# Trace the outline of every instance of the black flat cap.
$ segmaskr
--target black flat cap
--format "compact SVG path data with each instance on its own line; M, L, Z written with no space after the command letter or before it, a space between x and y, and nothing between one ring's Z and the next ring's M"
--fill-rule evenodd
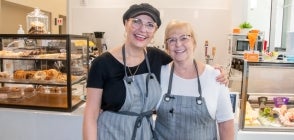
M123 18L123 22L125 25L125 20L141 15L147 15L151 17L156 23L158 27L159 28L161 24L160 13L158 10L151 5L147 3L142 3L138 5L138 4L131 5L128 10L124 13Z

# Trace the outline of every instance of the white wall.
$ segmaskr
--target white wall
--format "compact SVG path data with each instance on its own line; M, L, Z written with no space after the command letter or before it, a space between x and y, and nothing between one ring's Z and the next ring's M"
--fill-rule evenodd
M122 15L129 6L135 3L147 2L158 8L161 12L162 16L162 25L156 34L154 46L163 46L163 33L167 22L173 19L182 19L191 22L194 26L196 31L198 43L198 49L196 53L196 58L204 60L204 50L203 45L205 40L208 40L211 46L215 46L217 51L215 63L222 64L226 63L228 43L227 40L227 34L231 32L233 26L232 18L235 14L232 13L232 4L240 4L237 2L232 2L232 0L187 0L183 1L179 0L147 0L145 1L139 0L68 0L68 9L69 33L74 34L80 34L88 32L100 31L104 31L107 45L110 48L121 45L124 40L124 27L122 21ZM235 8L235 10L242 10L242 4ZM245 16L237 16L242 22ZM238 24L240 23L237 19Z
M21 5L25 5L24 6L36 8L37 7L43 10L52 12L53 13L64 15L66 15L66 4L67 0L50 0L50 2L47 0L4 0L6 1L14 3Z
M258 29L263 32L264 32L265 36L265 40L269 40L270 21L271 11L271 0L251 0L249 1L248 12L248 20L252 25L254 29ZM281 18L283 17L281 16L280 16ZM257 19L259 20L256 20ZM281 20L282 22L282 19Z
M59 17L59 15L61 15L66 16L67 10L67 0L49 0L51 1L45 0L0 0L2 1L6 1L12 3L14 3L20 6L26 6L24 7L17 7L16 5L12 5L11 8L18 8L12 13L6 13L1 16L1 13L0 16L0 20L2 16L2 18L5 19L5 16L10 15L11 15L17 19L9 20L5 22L2 22L0 21L3 25L2 30L5 28L5 33L15 33L15 32L18 28L18 24L22 24L25 27L26 24L23 24L26 22L25 19L26 14L33 11L34 10L32 10L27 13L20 13L23 12L23 8L29 7L34 8L39 8L42 10L41 11L50 13L51 17L51 25L50 32L53 33L59 33L59 27L56 25L54 25L54 19ZM15 16L14 14L16 14L19 16L23 16L20 18ZM11 27L12 26L16 27L15 28L15 29ZM6 10L7 10L8 7L6 7ZM9 11L4 11L4 12L8 12ZM1 31L1 27L0 25L0 29ZM2 12L1 8L0 11ZM12 24L12 25L9 24L13 23ZM12 30L13 32L10 31Z
M240 27L239 26L239 24L247 20L248 16L247 11L248 13L247 9L248 5L248 0L231 0L231 7L230 5L231 11L231 18L230 16L231 20L232 28Z

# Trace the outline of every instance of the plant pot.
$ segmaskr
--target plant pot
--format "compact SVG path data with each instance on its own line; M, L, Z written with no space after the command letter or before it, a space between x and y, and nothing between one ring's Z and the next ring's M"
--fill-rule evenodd
M241 29L241 32L239 33L246 35L247 35L250 30L249 28L245 28Z

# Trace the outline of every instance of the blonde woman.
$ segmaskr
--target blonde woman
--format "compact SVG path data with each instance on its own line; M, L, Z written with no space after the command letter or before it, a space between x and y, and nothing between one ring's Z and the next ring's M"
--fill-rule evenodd
M220 138L222 140L234 140L234 135L233 114L229 95L229 91L226 86L219 83L214 79L221 73L216 69L203 63L195 60L194 55L196 48L196 43L195 34L192 27L188 22L182 21L172 21L167 26L165 32L165 42L167 51L173 60L170 64L163 66L161 72L161 76L162 98L157 110L157 116L155 128L159 140L216 140L218 136L217 129L219 130Z

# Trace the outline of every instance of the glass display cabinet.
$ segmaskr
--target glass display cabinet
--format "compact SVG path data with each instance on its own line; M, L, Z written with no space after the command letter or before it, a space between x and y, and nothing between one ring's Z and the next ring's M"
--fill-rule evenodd
M33 109L63 111L70 112L83 103L83 99L81 98L85 93L85 85L89 67L88 56L89 52L88 38L84 36L76 35L32 34L0 34L0 84L0 107Z
M294 67L294 63L280 62L250 62L239 59L242 68L239 67L239 70L242 70L241 94L240 105L239 130L243 131L266 132L294 132Z

